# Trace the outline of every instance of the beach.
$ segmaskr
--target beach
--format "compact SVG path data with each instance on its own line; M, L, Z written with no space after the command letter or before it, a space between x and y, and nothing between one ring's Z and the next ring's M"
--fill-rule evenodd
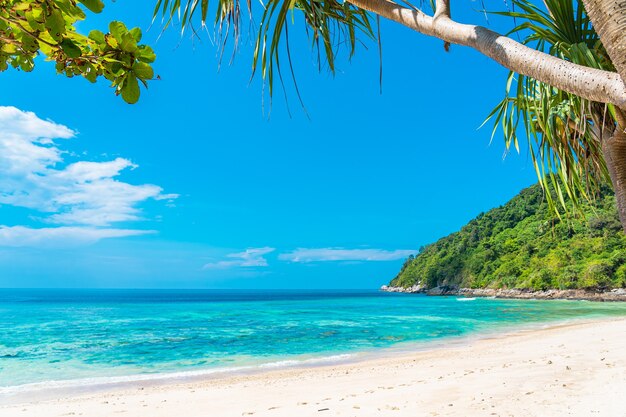
M226 416L514 416L626 416L626 319L610 318L554 325L546 328L521 331L413 353L399 353L352 363L310 368L290 369L177 383L116 388L79 395L64 395L54 399L1 406L1 417L120 416Z

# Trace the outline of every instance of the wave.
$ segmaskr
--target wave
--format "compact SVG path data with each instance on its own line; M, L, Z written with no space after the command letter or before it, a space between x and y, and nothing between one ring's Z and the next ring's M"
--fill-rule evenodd
M180 380L220 375L226 375L238 373L261 371L261 370L328 365L344 362L354 357L354 354L339 354L330 356L301 359L294 359L263 363L254 365L223 367L174 372L137 374L106 377L95 377L64 380L51 380L12 386L0 386L0 395L11 395L36 391L91 387L95 388L121 384L129 384L143 382L155 382L173 380Z
M472 301L476 300L476 298L470 297L465 297L461 298L458 298L455 300L460 301Z

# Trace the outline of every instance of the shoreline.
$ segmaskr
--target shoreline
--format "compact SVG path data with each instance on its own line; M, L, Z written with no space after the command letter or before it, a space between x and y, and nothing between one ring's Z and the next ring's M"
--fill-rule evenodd
M341 352L329 352L328 356L303 355L296 357L280 357L270 361L243 365L192 369L151 373L122 374L113 376L98 376L74 379L41 381L12 386L0 387L0 407L21 404L20 398L30 397L40 401L66 396L71 396L75 393L92 394L137 388L144 386L157 386L223 379L236 376L251 376L277 371L321 368L327 366L337 366L368 362L391 356L399 357L416 353L463 346L484 339L497 339L548 328L554 328L576 324L582 324L599 319L584 317L558 320L546 322L530 322L517 324L514 330L506 331L502 328L495 327L465 334L426 340L412 340L400 342L390 346ZM598 320L609 320L614 317L608 316Z
M430 404L422 403L422 395L416 395L414 405L407 404L406 397L413 389L440 391L442 382L450 392L466 389L476 399L478 394L488 391L495 380L492 375L486 379L487 368L497 373L506 387L508 379L499 374L517 362L516 378L525 383L545 384L544 379L533 380L537 371L556 371L556 367L545 366L561 362L569 364L559 367L559 373L572 384L576 383L574 376L586 382L596 381L599 387L605 387L605 377L592 378L594 370L575 359L581 355L614 356L609 363L597 357L595 369L598 373L619 371L615 388L624 392L626 384L622 368L606 365L626 362L625 318L603 318L552 324L545 328L523 329L507 334L498 333L459 344L412 352L383 352L388 356L371 358L346 363L308 367L284 368L256 373L225 376L160 384L113 388L103 391L64 396L55 399L0 406L0 416L31 416L54 417L69 414L103 416L121 412L131 416L204 415L208 412L218 415L252 415L257 416L318 415L320 409L327 408L325 415L343 415L340 410L356 415L401 415L398 410L409 409L413 406L428 407L441 415L463 415L464 408L450 408L471 398L430 397ZM458 379L479 379L469 386ZM346 409L344 402L351 398L355 404ZM502 406L506 405L511 392L506 393ZM566 406L568 401L564 399L554 406ZM597 387L598 395L608 394ZM478 406L472 402L463 407ZM503 356L502 351L515 351ZM572 349L563 349L567 344ZM405 393L396 399L399 392Z
M430 296L452 296L471 297L530 300L528 299L547 300L571 300L584 301L615 302L626 301L626 289L614 289L607 291L575 290L565 290L553 289L537 291L522 289L502 289L480 288L476 289L468 288L458 288L446 286L441 286L428 289L419 285L415 285L411 287L396 287L384 285L379 289L384 292L414 294L424 294Z
M461 347L483 340L495 340L542 330L616 319L615 315L598 317L579 317L564 319L519 323L512 330L507 330L503 327L493 327L463 334L426 340L410 340L383 347L337 352L330 352L324 356L312 354L301 355L296 357L277 357L273 360L241 365L190 369L148 373L123 374L111 376L99 376L61 380L51 380L28 383L20 385L0 387L0 408L22 404L21 398L34 398L36 402L81 394L88 395L149 386L163 386L225 379L233 377L262 375L271 372L311 369L364 363L390 357L402 357L424 352Z

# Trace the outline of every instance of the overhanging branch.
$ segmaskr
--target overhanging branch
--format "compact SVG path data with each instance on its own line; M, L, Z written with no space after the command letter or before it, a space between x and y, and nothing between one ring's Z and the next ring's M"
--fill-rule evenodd
M409 9L387 0L346 0L351 4L399 23L423 34L439 38L447 42L474 48L510 70L533 78L562 90L592 101L614 104L622 109L626 109L626 87L617 73L600 70L575 64L533 49L481 26L457 23L449 18L449 2L445 0L437 1L436 19L418 10ZM443 5L440 13L438 5Z

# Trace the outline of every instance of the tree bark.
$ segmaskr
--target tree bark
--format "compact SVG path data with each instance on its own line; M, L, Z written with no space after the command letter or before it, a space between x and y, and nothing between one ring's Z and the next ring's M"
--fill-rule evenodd
M613 64L620 75L623 82L626 84L626 1L622 0L583 0L587 13L607 52ZM619 106L625 109L625 106Z
M621 78L623 84L626 85L626 0L583 0L585 9L611 60ZM616 111L618 116L617 126L612 134L608 138L604 137L601 142L603 154L611 179L615 194L618 212L625 234L626 232L626 133L625 129L626 125L623 112L626 106L620 105Z
M614 104L621 108L626 108L626 86L618 73L599 70L575 64L533 49L481 26L462 24L452 20L444 13L437 13L436 19L418 10L409 9L387 0L345 0L354 5L399 23L423 34L436 37L450 43L472 47L493 59L510 70L533 78L591 101ZM603 0L588 0L599 2Z
M626 133L617 127L611 137L602 140L601 143L605 161L611 178L615 194L619 216L625 233L626 233Z

